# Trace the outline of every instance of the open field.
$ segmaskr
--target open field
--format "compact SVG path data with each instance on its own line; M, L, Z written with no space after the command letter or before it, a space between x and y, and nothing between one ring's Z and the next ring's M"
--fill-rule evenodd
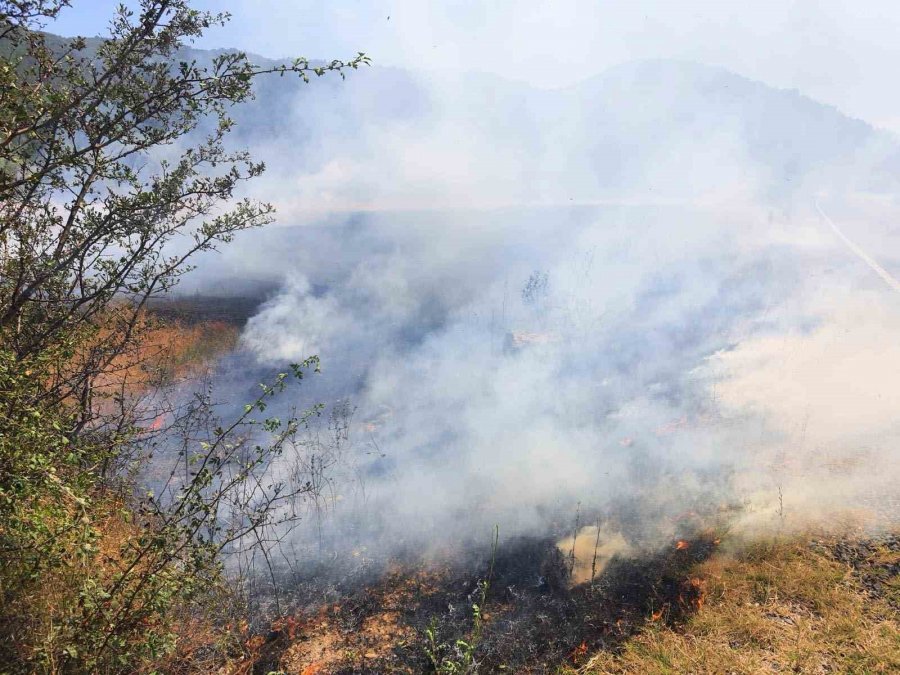
M248 656L231 664L226 672L345 673L492 672L590 674L613 673L891 673L900 670L900 538L896 535L865 536L849 534L837 537L813 534L752 540L709 532L676 542L652 556L611 562L593 582L569 585L567 560L532 540L499 547L491 574L492 581L482 604L479 581L489 572L485 567L434 566L430 569L394 569L380 581L339 602L323 604L314 611L281 618L267 635L247 639ZM542 585L531 583L535 566L546 572Z

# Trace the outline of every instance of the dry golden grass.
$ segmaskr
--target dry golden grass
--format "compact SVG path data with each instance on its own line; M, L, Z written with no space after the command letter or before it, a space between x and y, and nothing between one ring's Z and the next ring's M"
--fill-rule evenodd
M143 532L118 492L99 487L92 489L89 509L73 496L54 509L47 499L38 499L31 508L33 521L42 522L49 534L37 541L46 552L34 563L31 556L21 556L28 563L16 564L16 558L0 571L0 597L4 598L3 635L13 638L0 648L0 673L6 672L4 661L14 658L23 663L40 663L47 672L68 672L64 655L70 645L80 645L80 634L91 611L83 603L92 589L107 587L129 564L127 549ZM137 399L150 388L197 375L215 358L237 344L238 328L218 321L189 325L172 321L164 323L146 313L140 317L135 342L98 375L95 383L96 405L100 412L110 407L108 396L120 391ZM219 658L222 651L240 651L244 630L220 625L228 609L224 603L205 614L192 605L189 612L176 602L170 614L150 617L144 621L147 633L151 630L175 634L175 652L165 662L167 672L186 671L203 672L203 659ZM111 320L110 327L101 329L97 340L100 344L115 327ZM0 525L0 537L4 536L5 523Z
M131 561L122 556L129 546L143 531L126 516L127 510L118 497L101 495L92 503L90 517L95 533L90 550L71 556L65 564L48 567L36 583L18 589L13 606L4 608L13 621L4 627L4 634L19 638L0 652L0 673L5 673L2 653L9 659L13 654L23 663L36 663L35 672L61 673L76 672L64 657L66 646L82 642L79 632L87 614L80 595L87 579L91 584L108 585ZM140 665L131 663L131 673L211 673L228 661L228 655L244 656L253 646L245 643L250 636L248 626L236 619L237 599L225 585L210 585L205 602L188 604L176 602L166 613L150 613L141 621L145 635L151 631L173 636L172 651ZM6 574L0 571L0 595L5 591ZM134 640L137 644L144 638L139 634ZM67 549L76 549L75 543L69 543Z
M212 321L189 325L173 321L162 323L148 317L141 319L139 342L112 361L107 371L98 378L96 388L117 390L124 384L127 391L138 392L155 384L164 384L189 376L195 375L217 357L236 346L239 333L237 327L220 321Z
M730 555L719 555L699 566L696 575L707 584L708 596L702 608L681 626L667 627L652 622L626 643L621 653L597 653L579 672L633 674L802 672L806 673L900 673L900 616L883 598L870 597L851 568L812 548L804 538L788 542L756 543ZM883 552L897 563L898 553Z
M90 576L102 583L113 575L121 565L121 551L130 539L138 534L137 528L122 518L122 504L114 498L99 499L92 503L90 513L86 512L80 517L84 524L94 524L94 537L84 536L89 531L71 528L67 530L53 522L47 522L48 529L61 531L57 537L69 553L64 564L47 565L39 579L32 583L19 585L10 606L5 608L6 616L17 617L15 626L4 627L4 634L17 635L20 639L13 641L24 662L33 659L37 653L47 653L51 664L53 655L61 651L58 645L71 642L73 627L82 617L79 594L84 581ZM10 569L4 568L0 574L0 592L9 580L22 584L22 575L18 573L7 578ZM70 522L78 517L75 506L71 505L70 512L60 519L60 523ZM50 667L50 672L56 672L56 668ZM47 519L53 518L48 511Z

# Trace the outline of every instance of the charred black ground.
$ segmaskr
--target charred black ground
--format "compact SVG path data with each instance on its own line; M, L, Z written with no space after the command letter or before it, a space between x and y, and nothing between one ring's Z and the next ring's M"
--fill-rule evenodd
M869 539L859 540L849 540L832 543L821 541L813 541L812 546L853 569L854 573L859 579L862 585L871 596L885 600L894 609L900 611L900 562L897 557L900 552L900 534L887 534Z
M434 633L438 658L454 659L457 640L471 640L474 619L472 605L480 602L480 583L489 577L489 588L483 608L483 629L474 654L483 672L508 669L514 672L551 672L564 660L574 664L596 649L614 649L650 619L676 625L702 604L703 588L691 575L692 568L712 554L719 542L715 532L704 532L676 541L655 552L628 559L615 559L591 582L570 586L571 559L557 547L555 538L520 537L505 542L497 549L491 576L489 560L449 565L427 571L397 567L377 582L354 591L339 602L325 605L292 625L271 632L254 672L265 673L280 666L288 656L326 626L340 637L332 648L352 657L338 667L315 671L340 673L433 672L434 662L423 647L428 629ZM373 634L366 629L378 615L391 617L391 631Z
M193 325L207 321L221 321L239 327L244 326L249 318L256 313L270 291L266 289L261 289L256 293L240 296L224 296L204 294L185 294L156 300L148 305L152 312L163 319L179 321L187 325Z

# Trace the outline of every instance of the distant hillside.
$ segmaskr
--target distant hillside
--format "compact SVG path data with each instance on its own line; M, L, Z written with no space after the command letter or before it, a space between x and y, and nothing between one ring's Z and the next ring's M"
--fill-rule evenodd
M658 149L697 143L702 147L717 138L729 138L742 143L736 150L745 152L748 159L766 170L766 188L783 195L792 191L806 178L837 174L843 179L851 179L859 189L875 190L896 184L898 155L895 139L860 120L851 119L830 106L823 105L793 90L779 90L722 69L687 62L647 61L621 65L577 86L570 94L580 102L576 107L596 120L597 134L587 140L587 151L612 181L617 181L638 163L658 160ZM688 152L676 164L685 171L691 171L692 153ZM862 175L855 170L865 164Z
M684 61L656 60L621 64L572 87L548 91L483 73L433 73L375 66L346 77L326 76L309 86L292 76L259 79L256 100L233 111L237 122L233 143L249 147L269 165L270 199L295 198L302 208L337 209L445 206L466 199L465 205L559 203L635 197L691 200L712 193L742 193L780 202L814 190L886 192L898 187L900 151L895 137L796 92L778 89L719 68ZM208 61L223 50L183 50L186 60ZM262 65L275 65L280 61L254 57Z
M895 137L792 90L780 90L725 70L688 62L658 60L623 64L567 89L545 90L483 74L433 74L379 67L349 76L345 83L333 78L309 88L295 81L272 79L261 82L256 102L238 112L239 138L250 145L270 146L274 137L291 143L289 154L272 147L264 151L279 170L317 175L330 164L363 162L387 170L387 176L412 153L428 149L455 154L434 157L434 172L444 161L451 176L461 163L463 171L487 181L511 202L586 200L650 193L686 198L739 184L757 195L782 200L802 190L888 191L895 188L900 174L900 155ZM383 188L382 183L361 177L362 191ZM419 179L397 171L396 181ZM285 121L292 127L285 138Z

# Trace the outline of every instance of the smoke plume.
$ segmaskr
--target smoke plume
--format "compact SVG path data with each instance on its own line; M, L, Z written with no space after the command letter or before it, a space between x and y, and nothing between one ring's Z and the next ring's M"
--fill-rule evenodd
M218 390L235 403L266 374L317 353L323 370L283 405L323 402L348 420L339 463L315 515L292 535L295 550L333 545L382 550L433 547L487 537L495 523L505 536L564 529L580 503L592 516L626 503L635 514L620 549L673 535L680 511L737 512L746 524L786 527L849 508L871 527L895 513L897 499L900 296L835 233L824 213L889 276L900 270L888 217L896 211L889 198L896 147L892 138L808 99L697 64L661 61L625 65L566 90L545 91L487 76L456 78L379 69L317 92L263 92L242 139L262 154L272 169L260 191L281 206L281 227L245 236L221 258L199 269L197 288L236 288L241 280L261 280L275 288L244 328L241 349L220 364ZM267 140L266 108L297 122L286 139Z

